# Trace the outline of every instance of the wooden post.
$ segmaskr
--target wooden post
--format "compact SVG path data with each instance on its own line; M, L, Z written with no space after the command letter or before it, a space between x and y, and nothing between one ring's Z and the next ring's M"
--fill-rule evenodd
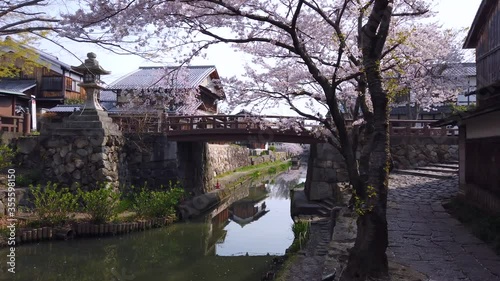
M23 134L26 135L30 133L31 131L31 117L30 113L26 113L24 114L24 118L23 125L24 123L23 130Z

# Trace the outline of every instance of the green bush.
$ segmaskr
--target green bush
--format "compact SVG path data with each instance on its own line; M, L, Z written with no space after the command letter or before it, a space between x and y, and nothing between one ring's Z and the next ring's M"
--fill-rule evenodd
M108 221L117 214L117 209L119 201L119 194L111 189L108 184L99 184L98 188L94 190L87 192L78 189L78 194L81 199L83 204L82 211L90 215L92 222L97 223L104 223Z
M76 212L78 205L78 197L70 192L68 188L60 188L55 184L48 182L45 188L38 184L35 188L32 184L30 186L34 199L35 212L43 222L53 225L60 225L66 221L71 212Z
M24 187L35 184L39 181L41 177L42 171L38 169L33 169L21 174L17 175L16 178L16 184L19 186Z
M13 164L11 162L15 155L14 151L9 147L7 145L3 144L4 145L0 145L0 170L7 168Z
M263 151L261 151L260 156L269 155L269 151L265 150Z
M133 207L138 216L144 218L155 218L164 217L175 214L175 208L182 198L184 197L185 193L184 189L177 186L172 186L172 183L168 190L163 189L154 191L155 190L149 190L145 187L137 194L136 194Z
M270 145L269 150L274 152L275 150L276 152L276 147L275 146L271 146Z
M127 198L122 198L118 203L117 210L116 208L117 214L122 213L126 211L133 210L133 207L134 203L133 199Z

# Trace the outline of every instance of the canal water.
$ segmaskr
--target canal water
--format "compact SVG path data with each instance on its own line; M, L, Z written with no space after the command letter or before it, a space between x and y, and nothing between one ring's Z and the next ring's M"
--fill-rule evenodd
M291 227L293 222L290 216L289 188L304 180L303 174L295 169L281 174L272 180L265 183L255 183L242 189L233 200L222 205L200 219L176 224L165 228L133 233L129 235L96 239L79 239L63 242L48 242L20 246L16 250L16 274L8 273L5 261L0 266L0 280L49 281L186 281L194 280L221 281L257 281L267 271L274 255L283 255L294 239ZM6 249L1 249L0 256L3 261L7 254Z

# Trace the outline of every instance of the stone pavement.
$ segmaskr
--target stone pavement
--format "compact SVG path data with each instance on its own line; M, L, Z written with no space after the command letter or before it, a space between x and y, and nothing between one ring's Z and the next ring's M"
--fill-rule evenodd
M312 281L321 280L325 258L328 252L328 244L331 239L331 222L329 218L315 218L311 223L309 239L304 249L298 252L297 258L284 277L284 280L291 281Z
M458 184L457 177L449 179L437 179L408 175L390 175L387 216L389 233L389 247L387 252L390 259L406 265L427 275L431 281L451 281L455 280L484 281L500 280L500 258L480 240L474 236L459 222L448 214L441 205L442 200L456 196Z

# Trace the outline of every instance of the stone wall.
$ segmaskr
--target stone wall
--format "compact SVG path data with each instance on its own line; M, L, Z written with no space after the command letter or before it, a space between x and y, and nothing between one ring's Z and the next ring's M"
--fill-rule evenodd
M118 187L119 183L123 183L127 182L127 173L126 162L122 151L124 143L123 137L119 136L103 136L89 134L91 135L69 136L63 136L57 135L47 136L25 137L13 140L13 144L16 148L18 152L16 159L17 165L25 168L39 171L43 181L50 181L74 187L76 183L80 183L84 189L91 189L95 188L97 183L108 182Z
M110 182L116 186L143 186L146 181L149 187L169 186L170 182L180 181L182 185L190 192L197 195L213 190L216 184L214 180L217 175L232 171L244 166L255 165L263 162L284 160L288 156L283 152L277 152L262 156L250 157L248 148L234 145L215 145L199 142L170 142L166 136L159 134L148 134L134 135L130 134L124 137L112 135L108 136L85 135L81 136L64 135L60 136L44 135L35 137L19 138L13 142L19 152L16 161L18 165L24 168L38 171L42 178L41 182L49 181L55 182L70 186L79 183L86 189L94 189L97 182Z
M227 172L232 171L240 167L247 166L252 164L249 155L249 149L245 147L234 145L225 145L209 144L207 152L208 166L207 174L211 177L216 177L216 176Z
M256 156L250 157L251 165L258 165L266 162L275 161L283 161L287 159L288 157L287 153L285 152L272 152L271 150L269 155Z
M324 143L319 144L310 144L310 155L308 163L307 175L304 192L309 200L321 200L329 198L336 198L339 194L339 183L348 181L348 176L344 159L340 152L331 145Z
M425 166L434 163L441 163L449 161L458 161L458 139L454 138L444 137L391 137L391 152L394 163L394 168L399 169L406 169L421 166Z
M130 176L130 181L133 186L142 186L146 181L149 186L168 186L170 181L176 181L179 177L178 173L177 150L177 142L168 141L166 136L159 134L141 134L140 136L130 134L125 137L125 145L126 161L128 164L128 169Z
M310 154L308 165L307 178L305 188L305 193L309 200L321 200L329 198L336 198L340 183L348 182L349 179L344 158L332 145L322 143L310 145ZM399 169L404 169L436 163L458 160L458 138L448 137L401 137L391 137L391 151L394 163L394 168Z

